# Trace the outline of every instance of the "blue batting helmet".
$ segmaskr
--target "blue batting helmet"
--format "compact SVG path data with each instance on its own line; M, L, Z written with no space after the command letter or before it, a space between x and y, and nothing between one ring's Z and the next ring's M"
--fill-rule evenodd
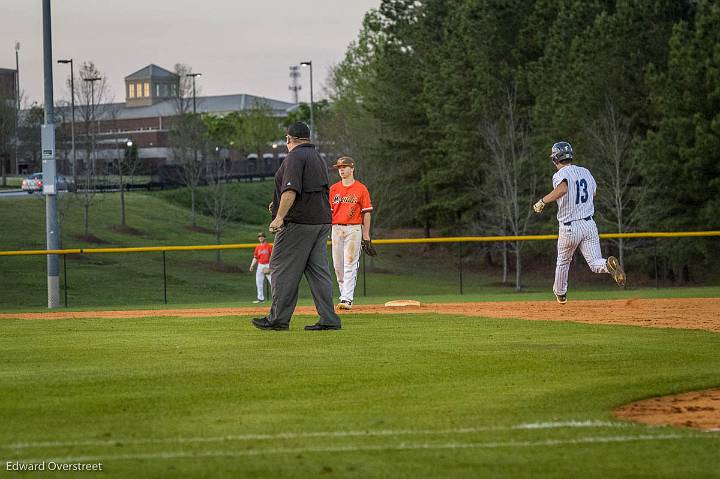
M572 146L567 142L561 141L553 144L550 157L554 163L556 163L567 160L573 160L573 153Z

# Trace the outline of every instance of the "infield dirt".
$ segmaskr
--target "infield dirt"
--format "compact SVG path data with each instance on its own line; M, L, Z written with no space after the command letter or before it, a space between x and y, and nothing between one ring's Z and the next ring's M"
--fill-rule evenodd
M568 321L592 324L613 324L660 328L696 329L720 333L720 298L645 299L586 301L571 301L564 305L548 301L452 303L433 303L411 306L390 308L382 305L354 305L352 311L342 313L345 317L360 314L416 314L431 313L449 315L551 321ZM720 388L643 400L619 408L613 413L620 418L650 424L665 424L709 430L720 430ZM1 313L0 319L52 320L58 319L89 318L187 317L205 317L265 315L269 308L241 308L175 309L153 310L99 311L15 313ZM313 306L297 307L296 314L317 315Z

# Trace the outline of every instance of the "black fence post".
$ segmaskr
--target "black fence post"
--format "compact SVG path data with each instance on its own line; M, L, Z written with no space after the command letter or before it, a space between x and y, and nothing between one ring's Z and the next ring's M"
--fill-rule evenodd
M68 305L68 294L67 273L66 259L67 255L63 253L63 273L64 279L63 284L64 296L64 300L65 306L67 309Z
M163 274L164 296L164 304L168 304L167 297L167 287L166 266L166 252L164 251L162 252L163 264Z
M463 243L459 242L458 248L459 260L459 277L460 291L460 295L463 295Z
M365 297L367 296L366 279L366 278L365 255L361 253L362 261L363 284L363 296Z
M658 270L657 249L657 238L655 238L654 241L654 269L655 277L656 289L659 289L659 277Z

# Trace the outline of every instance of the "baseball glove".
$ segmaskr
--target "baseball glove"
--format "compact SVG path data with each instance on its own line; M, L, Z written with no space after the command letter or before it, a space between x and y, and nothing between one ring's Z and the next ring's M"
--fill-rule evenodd
M375 256L377 255L377 251L373 245L371 240L364 240L364 238L361 242L361 246L364 253L369 256Z
M533 210L538 214L542 212L546 204L545 203L541 198L540 200L533 205Z

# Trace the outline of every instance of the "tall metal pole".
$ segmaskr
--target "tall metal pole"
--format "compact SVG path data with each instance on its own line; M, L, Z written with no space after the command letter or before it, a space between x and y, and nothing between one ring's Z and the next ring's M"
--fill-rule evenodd
M310 71L310 121L311 141L315 142L314 112L313 84L313 72L312 61L304 61L306 62L301 62L301 66L308 66Z
M196 92L195 75L192 76L193 94L193 113L196 114Z
M19 159L18 155L19 137L18 139L19 131L18 132L19 124L20 100L19 66L19 55L20 43L16 42L15 46L16 60L16 73L15 77L16 103L15 128L15 174L19 176Z
M55 134L54 113L52 55L51 20L51 0L43 0L43 34L45 123L43 126L41 138L42 142L43 174L44 185L43 190L46 197L46 227L47 249L52 250L60 249L60 235L58 219L56 187ZM56 308L60 307L59 286L59 256L50 253L47 257L48 279L48 308Z
M72 167L73 181L75 186L77 186L76 153L75 144L75 113L74 90L74 68L73 59L70 59L71 77L71 143L72 163Z

